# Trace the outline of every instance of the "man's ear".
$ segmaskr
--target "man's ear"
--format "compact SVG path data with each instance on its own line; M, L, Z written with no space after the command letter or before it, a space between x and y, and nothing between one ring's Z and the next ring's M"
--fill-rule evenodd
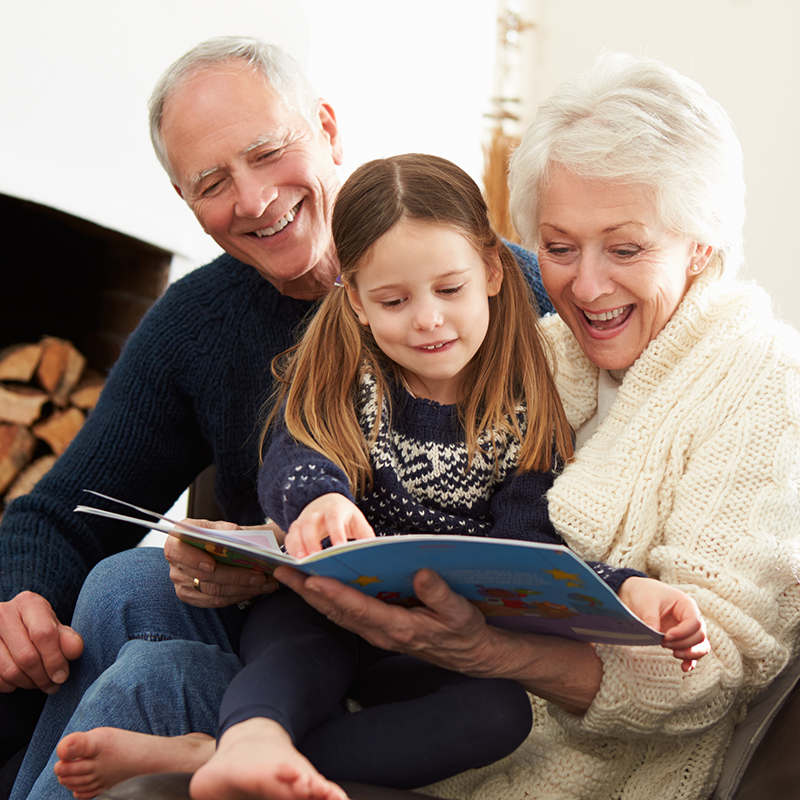
M348 285L344 288L347 293L350 304L360 323L366 326L369 326L369 322L359 297L357 289L353 286Z
M338 166L343 163L343 148L334 110L327 101L320 99L319 116L322 130L327 138L331 148L334 163Z
M487 285L487 290L488 296L496 296L499 292L501 288L503 280L503 268L498 254L496 252L487 265L488 274Z

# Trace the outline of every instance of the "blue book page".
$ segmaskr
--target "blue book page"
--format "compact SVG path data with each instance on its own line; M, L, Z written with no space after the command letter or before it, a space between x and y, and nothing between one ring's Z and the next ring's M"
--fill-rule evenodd
M156 518L148 520L81 504L75 510L164 531L200 548L221 562L271 573L277 565L290 565L305 573L333 577L383 601L409 607L420 604L413 592L412 578L420 568L436 570L456 593L462 594L484 614L488 623L513 631L549 634L585 641L629 645L661 644L663 636L634 616L595 572L565 546L511 540L460 536L413 534L353 541L298 559L281 551L269 529L221 531L178 522L128 502L87 490L93 494Z
M585 641L632 645L661 644L662 636L633 615L596 573L566 547L509 540L471 537L410 535L369 540L364 544L354 542L302 560L297 567L304 572L332 577L386 602L409 606L418 604L413 592L412 579L417 570L427 567L437 572L451 588L478 607L490 623L508 630L550 634Z

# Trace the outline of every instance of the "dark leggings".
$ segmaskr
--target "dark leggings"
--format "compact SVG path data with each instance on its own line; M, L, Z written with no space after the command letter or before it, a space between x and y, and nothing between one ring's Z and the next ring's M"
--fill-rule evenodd
M524 689L512 680L471 678L416 659L375 648L354 634L337 627L287 588L259 600L246 622L241 641L241 656L244 666L226 691L220 711L220 735L234 724L255 717L271 718L284 727L297 747L325 777L335 781L352 781L403 789L421 787L466 770L494 762L516 750L528 734L532 723L530 702ZM363 708L355 713L346 713L345 698L356 700Z

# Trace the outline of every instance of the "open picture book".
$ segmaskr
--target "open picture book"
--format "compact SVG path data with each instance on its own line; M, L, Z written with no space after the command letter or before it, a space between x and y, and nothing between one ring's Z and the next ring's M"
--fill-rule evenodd
M152 518L146 519L86 505L78 505L74 511L93 514L167 533L206 551L218 561L270 573L278 565L288 565L306 574L331 577L386 602L407 606L420 605L413 592L412 578L420 568L434 569L455 592L467 598L483 613L489 623L509 630L554 635L590 642L630 645L660 645L663 635L640 620L618 598L602 579L566 546L515 540L464 536L412 534L351 541L299 559L283 552L270 528L226 531L214 530L168 519L160 514L87 489L91 494L133 509Z

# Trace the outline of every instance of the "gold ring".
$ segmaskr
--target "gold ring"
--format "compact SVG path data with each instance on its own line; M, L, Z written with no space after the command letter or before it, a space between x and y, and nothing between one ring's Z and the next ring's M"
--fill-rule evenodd
M193 580L193 584L196 591L202 593L202 591L199 578L195 577Z

